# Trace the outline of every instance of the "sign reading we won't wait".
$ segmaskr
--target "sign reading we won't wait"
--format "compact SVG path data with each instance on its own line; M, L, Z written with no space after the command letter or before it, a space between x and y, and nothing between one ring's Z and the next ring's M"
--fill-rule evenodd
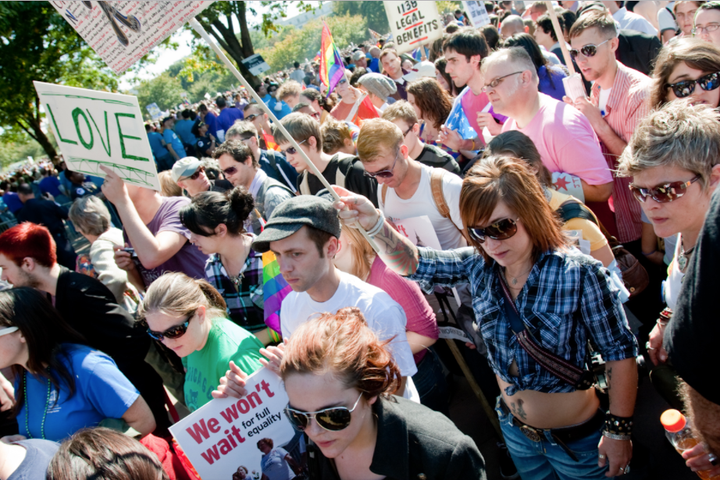
M160 186L154 159L136 97L119 94L45 83L36 81L34 84L42 105L45 111L46 119L56 137L58 145L70 170L101 177L106 175L99 167L104 166L113 170L127 183L158 190Z
M171 432L202 479L230 479L240 466L246 468L250 478L261 478L263 453L257 447L258 440L270 438L274 448L282 447L292 440L295 431L283 411L289 400L280 378L266 368L262 368L247 379L245 388L249 392L247 396L239 400L234 398L215 399L169 428Z

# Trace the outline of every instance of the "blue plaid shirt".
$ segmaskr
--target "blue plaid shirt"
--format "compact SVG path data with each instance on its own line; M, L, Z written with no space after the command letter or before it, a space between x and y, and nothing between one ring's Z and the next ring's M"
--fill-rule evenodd
M567 251L553 251L542 254L531 270L526 283L515 302L527 328L541 345L558 356L584 369L588 337L593 341L605 361L616 361L635 357L638 353L636 340L631 332L615 286L611 282L607 271L599 262L574 249ZM505 300L498 276L498 268L496 262L486 263L481 255L469 247L447 251L438 251L427 248L419 248L420 258L417 272L408 278L417 281L428 293L433 285L453 286L459 283L469 283L473 298L473 306L480 332L487 346L488 358L495 373L512 386L505 389L508 396L519 390L534 390L547 393L572 392L574 388L538 365L519 345L504 311ZM515 378L508 373L513 360L517 363L519 375Z
M227 305L227 312L230 319L238 325L251 332L259 331L265 328L263 302L263 268L262 255L251 250L240 272L237 281L233 281L227 273L218 254L209 255L205 268L205 276L209 283L215 287L224 299Z

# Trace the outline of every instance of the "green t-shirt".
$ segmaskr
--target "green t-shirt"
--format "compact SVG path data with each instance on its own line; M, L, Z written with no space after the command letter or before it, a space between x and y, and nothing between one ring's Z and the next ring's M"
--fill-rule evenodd
M186 369L184 391L186 404L190 411L195 411L213 399L211 393L219 384L219 379L224 376L229 367L229 361L233 360L246 374L250 375L262 367L259 361L262 357L258 350L264 346L255 336L232 322L224 318L212 319L213 325L209 333L207 341L202 350L194 352L181 359Z

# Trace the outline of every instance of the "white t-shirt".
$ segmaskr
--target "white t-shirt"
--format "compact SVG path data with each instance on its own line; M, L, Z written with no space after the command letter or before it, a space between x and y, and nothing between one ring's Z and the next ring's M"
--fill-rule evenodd
M381 210L388 219L404 219L428 215L443 250L453 249L466 246L466 242L459 229L463 228L459 206L459 202L462 185L462 178L449 172L443 175L443 192L452 220L443 217L438 210L432 194L431 185L431 176L433 168L422 164L421 180L414 195L408 199L401 199L391 187L387 189L385 202L382 201L382 187L378 187L378 202Z
M666 8L662 8L658 10L657 17L659 28L661 33L667 30L671 30L676 31L678 27L672 12L671 11L673 8L675 2L670 2Z
M604 116L607 112L606 111L607 102L611 93L612 89L613 88L607 89L602 89L601 87L599 97L599 108Z
M395 337L388 346L403 376L410 377L418 371L406 336L407 319L401 306L382 290L369 284L350 274L338 271L341 279L337 291L327 302L316 302L305 292L292 292L283 300L280 312L282 336L292 341L292 333L302 324L317 314L329 312L334 313L345 307L356 307L361 310L370 329L374 331L381 341Z
M621 7L612 17L620 24L622 29L625 29L637 31L653 36L657 36L658 33L654 26L646 19L640 15L630 12L625 7Z

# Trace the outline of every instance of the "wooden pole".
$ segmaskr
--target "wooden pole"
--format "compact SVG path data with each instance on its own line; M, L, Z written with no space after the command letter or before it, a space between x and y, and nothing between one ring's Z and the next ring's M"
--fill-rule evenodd
M576 73L573 65L572 58L569 53L563 33L558 20L557 14L554 9L551 1L545 1L552 23L554 29L564 57L568 71L572 75Z

